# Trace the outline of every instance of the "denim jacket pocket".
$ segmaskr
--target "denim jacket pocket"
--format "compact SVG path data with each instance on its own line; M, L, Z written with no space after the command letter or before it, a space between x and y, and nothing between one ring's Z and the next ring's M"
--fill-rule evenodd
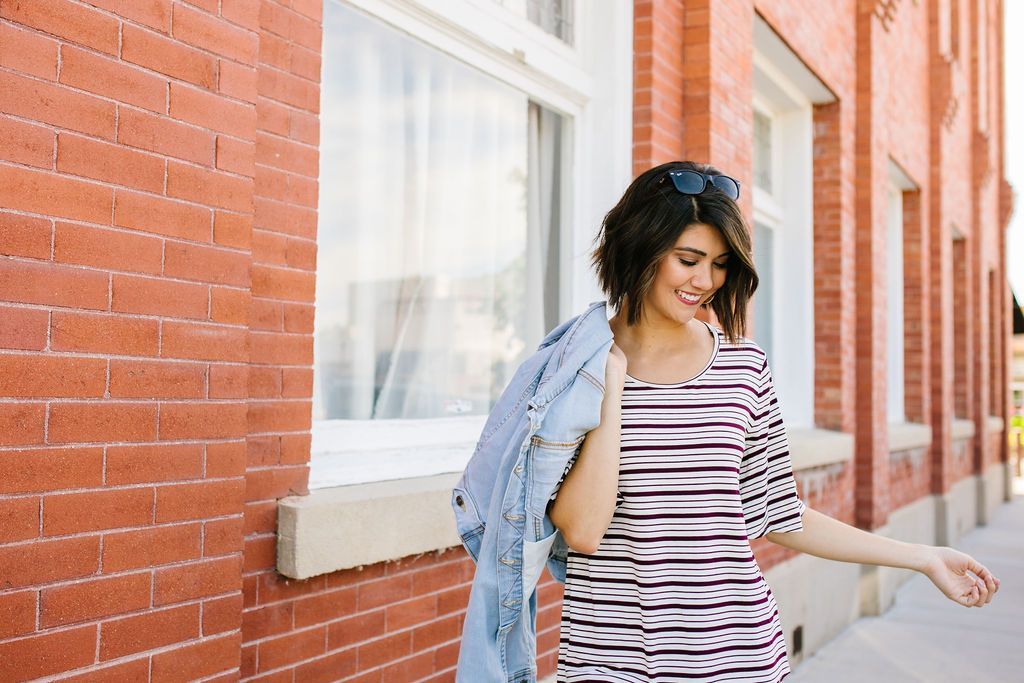
M529 466L529 488L527 492L527 509L538 517L543 517L546 513L547 504L552 492L565 473L566 465L581 446L585 433L572 441L564 442L549 441L536 436L532 437L528 454Z
M466 488L456 486L453 490L452 497L452 506L455 514L457 531L467 551L475 562L477 561L485 527L484 521L479 516L475 502Z

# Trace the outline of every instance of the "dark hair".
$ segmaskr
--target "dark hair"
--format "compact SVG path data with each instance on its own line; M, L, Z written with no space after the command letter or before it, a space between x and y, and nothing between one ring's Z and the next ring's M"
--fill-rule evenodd
M757 287L758 279L753 262L749 229L736 202L712 186L699 195L684 195L676 191L664 174L673 170L693 170L717 176L722 173L711 165L685 161L674 161L651 168L634 179L617 204L604 218L592 258L601 287L617 312L626 307L627 324L636 325L641 317L644 298L651 288L661 260L669 254L683 231L692 224L705 224L718 230L731 250L724 284L716 292L710 304L727 338L734 341L745 333L747 304Z

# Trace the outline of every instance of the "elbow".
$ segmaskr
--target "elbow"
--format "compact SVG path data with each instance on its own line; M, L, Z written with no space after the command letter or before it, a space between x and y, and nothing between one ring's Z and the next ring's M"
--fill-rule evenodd
M573 533L567 533L565 529L561 531L568 546L573 550L581 554L590 555L597 551L603 537L591 534L575 532Z

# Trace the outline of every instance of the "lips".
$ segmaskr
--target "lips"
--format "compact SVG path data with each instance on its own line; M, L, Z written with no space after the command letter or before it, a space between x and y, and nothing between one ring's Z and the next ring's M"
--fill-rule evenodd
M687 305L693 306L698 305L702 297L701 295L697 295L682 291L683 290L673 290L678 300Z

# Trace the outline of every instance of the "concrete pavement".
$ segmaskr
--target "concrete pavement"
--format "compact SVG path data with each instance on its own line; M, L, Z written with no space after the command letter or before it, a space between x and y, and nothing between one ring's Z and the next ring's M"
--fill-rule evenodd
M977 528L962 538L954 547L970 554L994 573L1001 581L1000 590L991 603L981 608L963 608L944 597L923 575L917 575L899 589L893 607L882 616L861 618L812 656L797 666L789 680L795 683L900 683L904 682L1009 683L1024 682L1024 485L1018 479L1013 501L1000 507L989 524Z

